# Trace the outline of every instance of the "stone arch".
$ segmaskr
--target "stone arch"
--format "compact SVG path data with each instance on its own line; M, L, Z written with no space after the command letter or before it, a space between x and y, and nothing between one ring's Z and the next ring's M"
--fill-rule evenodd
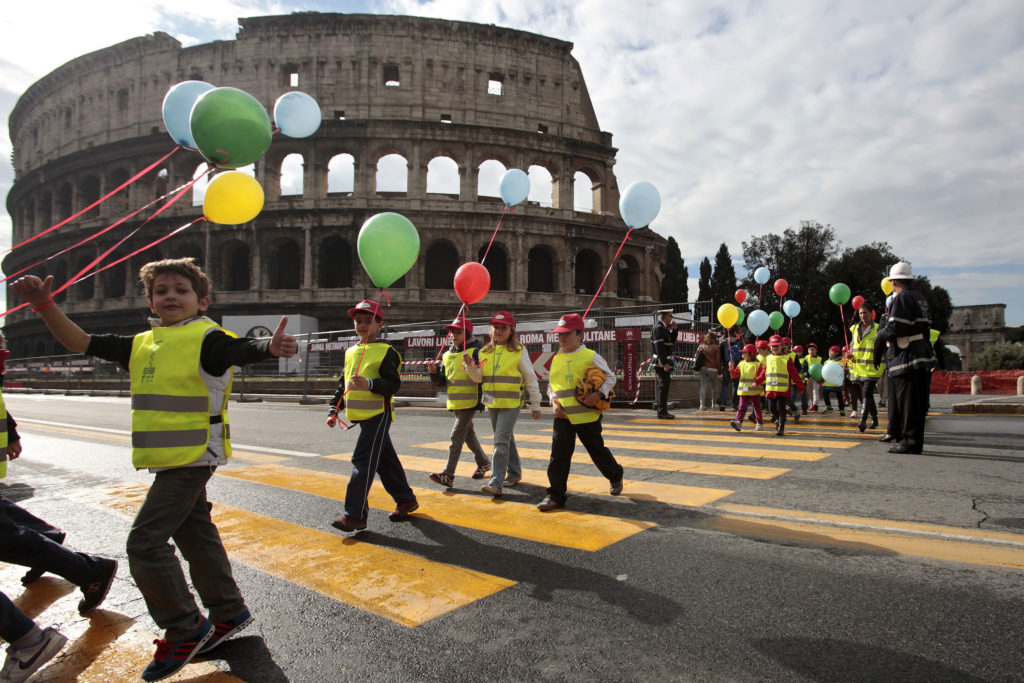
M489 272L491 279L490 289L496 291L506 291L510 289L508 276L509 270L508 264L509 262L507 250L503 244L495 241L488 252L486 243L481 246L477 254L477 261L483 263ZM487 251L486 262L482 260Z
M247 242L237 239L232 239L221 246L218 261L218 270L220 274L219 288L225 291L245 291L251 289L251 249Z
M60 258L53 268L54 282L55 287L63 286L67 281L69 277L69 270L67 261ZM64 302L67 297L67 288L65 290L53 296L54 301L58 303Z
M460 174L457 162L449 156L434 156L427 164L426 192L430 194L443 195L453 199L458 199L460 192Z
M604 174L597 170L587 166L582 166L575 169L573 176L573 186L574 208L578 211L589 211L593 213L601 213L601 209L603 200ZM589 209L582 208L589 204Z
M348 241L339 235L330 235L320 241L317 252L317 283L319 288L347 288L353 286L353 267L352 250Z
M127 269L126 262L122 262L104 271L101 275L103 278L103 291L104 299L115 298L120 298L126 295L127 283ZM116 259L122 257L115 252L110 257Z
M341 153L332 157L328 163L327 186L328 193L344 193L350 195L354 192L355 158L351 153Z
M288 238L282 238L275 241L270 249L267 271L267 285L269 289L299 289L302 275L302 255L300 246L295 240Z
M53 195L49 190L45 190L40 197L39 204L38 218L39 222L37 226L38 231L51 227L53 211Z
M68 182L63 182L58 189L56 199L56 215L58 220L62 220L67 218L73 214L73 190L72 185Z
M96 276L88 277L68 289L70 299L77 301L86 301L92 299L95 293L95 284ZM76 274L86 268L95 258L89 254L85 254L78 257L74 262L74 273ZM115 269L112 269L105 272L110 272ZM109 258L117 258L113 256Z
M625 254L621 256L616 265L617 288L616 293L621 298L636 298L641 292L642 279L638 260L633 256L629 254Z
M527 291L542 292L556 292L558 288L558 279L555 267L557 260L555 251L549 245L544 244L531 247L528 256L528 276Z
M504 162L494 158L489 158L480 163L477 169L478 178L477 187L477 196L479 199L486 198L500 198L500 182L508 167Z
M458 250L449 240L435 240L428 248L426 252L425 279L425 289L452 289L455 273L460 264Z
M79 186L79 196L82 209L92 204L100 198L100 179L95 175L90 174L84 177ZM81 216L85 219L97 218L100 214L100 206L96 206Z
M530 181L531 188L528 197L528 201L535 202L541 206L546 207L552 207L556 202L556 197L554 193L556 188L552 173L549 169L542 165L535 164L528 167L528 174Z
M393 152L379 156L376 162L375 193L380 195L397 196L405 196L408 192L408 162L406 157L399 153Z
M281 161L279 181L280 181L280 196L286 196L303 195L304 191L304 184L303 171L304 161L303 156L299 153L293 152L286 155Z
M573 292L577 294L594 294L600 284L603 273L600 255L591 249L581 249L575 254L574 267Z

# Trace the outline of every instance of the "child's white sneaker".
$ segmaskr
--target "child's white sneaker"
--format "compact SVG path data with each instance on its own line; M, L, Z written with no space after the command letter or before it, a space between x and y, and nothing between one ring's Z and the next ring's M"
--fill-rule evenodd
M762 424L756 424L754 428L755 431L761 431L762 429Z

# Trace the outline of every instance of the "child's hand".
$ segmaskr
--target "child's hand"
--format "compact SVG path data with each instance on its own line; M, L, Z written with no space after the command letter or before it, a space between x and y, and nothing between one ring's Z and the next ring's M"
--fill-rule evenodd
M18 458L23 450L19 439L9 442L5 450L6 454L8 460L14 460Z
M336 427L337 419L337 413L332 413L328 415L326 421L326 425L330 428Z
M435 374L438 372L437 365L433 362L431 361L427 363L427 368L429 373L431 374Z
M9 286L24 299L34 305L39 306L48 303L51 298L51 291L53 280L53 275L48 276L45 281L34 275L28 275L17 279Z
M353 375L352 379L350 380L348 388L356 390L365 390L370 388L370 381L366 378L359 375Z
M469 353L463 353L462 358L463 359L464 367L469 368L475 368L476 364L472 357Z
M291 358L298 352L298 344L296 338L292 335L285 333L285 329L288 320L287 316L283 316L280 321L271 339L268 349L271 354L277 357Z
M586 406L593 407L597 404L600 399L600 395L597 391L592 391L583 396L582 403Z
M538 420L540 419L542 415L542 411L539 409L535 409L537 410L532 410L532 416L534 420Z
M556 400L552 402L552 412L555 418L565 418L566 416L559 402Z

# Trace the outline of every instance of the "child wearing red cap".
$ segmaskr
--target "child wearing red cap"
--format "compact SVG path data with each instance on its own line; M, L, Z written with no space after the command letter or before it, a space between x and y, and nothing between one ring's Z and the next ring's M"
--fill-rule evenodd
M746 344L742 350L742 359L739 363L729 362L731 377L738 380L737 391L739 398L739 405L734 419L730 422L730 426L737 431L741 431L741 425L748 408L752 407L756 423L755 431L761 431L763 422L762 408L760 398L764 392L763 386L758 383L756 378L760 372L762 365L756 354L756 347L752 344Z
M554 417L552 444L548 470L549 487L546 496L536 507L543 512L565 507L568 477L577 436L587 450L593 462L610 482L610 495L619 495L623 487L623 469L605 445L602 436L601 411L595 407L599 401L606 401L615 383L615 375L601 355L583 345L584 321L579 314L565 314L553 332L557 334L560 349L551 361L548 393ZM577 398L577 387L585 377L588 369L597 367L604 374L605 380L601 387L584 395L582 400Z
M467 445L474 454L477 467L471 478L481 480L492 467L480 444L474 429L473 420L477 412L483 410L480 385L471 378L466 369L469 362L478 363L481 341L473 337L473 324L465 317L457 317L453 322L445 327L450 336L450 343L442 358L441 371L436 363L428 362L427 367L430 380L435 386L446 389L446 406L456 417L450 436L449 456L444 471L428 475L432 481L448 488L452 487L463 444Z
M822 379L822 390L826 407L823 413L832 413L833 409L831 403L830 396L836 396L838 404L839 412L839 416L845 416L845 402L842 384L836 385L830 383ZM829 350L829 357L827 360L842 364L842 356L840 346L832 346Z
M757 381L765 384L765 393L773 419L777 425L776 436L783 436L786 422L786 404L791 392L791 387L795 384L798 388L802 388L803 384L793 359L788 355L783 353L782 338L774 334L769 341L771 354L767 359L762 369L758 372Z
M368 496L375 474L379 474L382 484L396 502L396 508L390 515L390 521L402 521L419 506L391 440L389 430L394 417L392 398L400 387L401 356L389 343L376 340L383 323L383 313L378 303L365 299L348 311L361 342L346 350L344 370L327 417L328 428L335 426L340 405L344 401L346 418L359 426L360 430L352 456L353 467L346 493L343 516L333 522L332 526L346 532L366 529L369 509Z

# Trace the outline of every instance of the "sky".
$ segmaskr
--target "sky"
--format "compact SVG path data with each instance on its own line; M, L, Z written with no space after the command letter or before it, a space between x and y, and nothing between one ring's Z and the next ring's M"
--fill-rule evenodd
M743 276L742 243L754 236L798 227L805 219L833 226L844 248L884 240L919 273L950 292L954 305L1006 303L1006 325L1024 325L1024 3L1017 0L806 1L588 0L511 3L492 0L388 0L353 2L245 2L238 0L99 0L89 3L58 1L8 4L0 18L0 110L5 121L19 95L31 84L73 57L161 29L188 45L235 37L238 18L305 10L414 15L495 24L573 42L602 130L613 133L619 187L644 179L659 188L663 206L651 229L677 240L692 278L705 255L711 259L724 241ZM0 134L0 194L6 196L13 179L6 125ZM0 210L0 248L10 245L10 218Z

